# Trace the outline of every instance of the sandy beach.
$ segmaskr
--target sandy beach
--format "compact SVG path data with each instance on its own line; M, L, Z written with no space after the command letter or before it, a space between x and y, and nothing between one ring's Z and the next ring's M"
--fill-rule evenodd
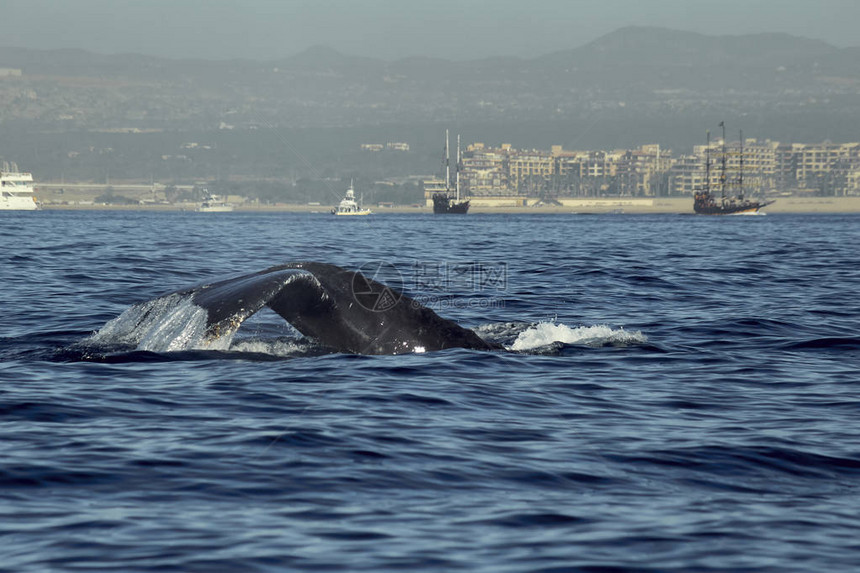
M469 213L552 214L650 214L693 214L693 201L691 197L663 198L606 197L602 198L559 198L559 205L539 203L537 198L497 197L472 197ZM190 202L167 204L146 202L154 197L144 185L119 185L123 195L145 203L127 205L113 204L107 205L94 203L94 198L105 192L101 186L88 187L83 184L69 185L61 192L57 183L36 187L36 197L42 208L48 210L99 210L196 211L200 203ZM792 196L779 198L762 211L768 213L860 213L860 196L842 197L814 197ZM292 212L329 214L333 206L325 204L287 204L265 205L247 202L244 197L231 195L225 199L234 206L234 212ZM375 214L432 214L432 208L427 206L369 206Z
M678 214L693 213L692 200L688 198L658 198L650 199L609 198L605 199L561 199L561 205L511 206L483 205L480 200L474 200L469 213L475 214L483 213L522 214L642 214L673 213ZM860 213L860 197L782 197L764 209L765 213ZM65 203L44 202L41 207L46 210L56 210L195 211L198 205L194 203L115 205L98 205L87 202L79 203L71 202ZM233 212L296 212L329 214L330 206L293 204L261 205L236 203ZM372 208L374 215L397 214L433 214L430 207L394 206Z

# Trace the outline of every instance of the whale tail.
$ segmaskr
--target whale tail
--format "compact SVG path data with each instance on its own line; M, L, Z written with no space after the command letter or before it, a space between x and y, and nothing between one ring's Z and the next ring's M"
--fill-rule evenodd
M198 348L226 348L242 322L265 307L270 308L303 334L336 351L360 354L396 354L439 350L456 347L485 350L502 348L480 338L476 333L440 316L397 290L363 275L331 264L312 262L298 262L273 267L258 272L178 291L132 307L104 327L96 336L133 344L141 349L159 351Z

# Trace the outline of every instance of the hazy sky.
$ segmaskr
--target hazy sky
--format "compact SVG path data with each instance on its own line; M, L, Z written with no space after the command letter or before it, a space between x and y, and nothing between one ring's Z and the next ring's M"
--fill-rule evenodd
M139 53L170 57L275 59L295 54L313 45L327 45L345 53L393 59L414 54L467 60L498 55L530 56L576 47L616 29L630 25L654 25L719 35L758 32L783 32L827 41L838 46L860 46L860 0L328 0L0 0L0 19L3 23L0 45L39 48L81 48L102 53Z

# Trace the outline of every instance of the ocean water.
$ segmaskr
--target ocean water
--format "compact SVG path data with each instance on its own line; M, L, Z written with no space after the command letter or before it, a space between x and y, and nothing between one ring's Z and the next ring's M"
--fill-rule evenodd
M776 215L729 218L665 215L472 215L460 217L392 215L355 219L313 214L62 212L0 213L0 571L543 571L857 571L860 551L860 217L848 215ZM369 271L486 338L504 344L508 351L451 350L392 356L334 354L303 338L269 310L254 315L230 339L212 347L196 343L193 311L170 322L153 310L161 328L145 345L102 328L131 306L184 287L302 259Z

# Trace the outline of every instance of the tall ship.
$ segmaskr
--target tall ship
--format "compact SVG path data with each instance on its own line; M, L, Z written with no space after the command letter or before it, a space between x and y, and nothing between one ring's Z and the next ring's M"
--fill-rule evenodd
M351 180L350 185L346 192L345 196L336 207L332 209L331 213L340 216L362 216L372 214L371 210L363 208L361 204L356 202L355 198L353 181Z
M704 182L702 188L694 192L694 213L705 215L752 215L759 214L760 209L775 202L772 200L756 200L745 197L743 185L744 142L742 130L740 136L738 158L738 176L733 181L729 181L727 163L729 153L726 148L725 122L719 122L722 129L722 140L720 153L718 158L719 166L719 179L716 190L712 190L711 179L711 156L710 131L707 132L707 139Z
M10 165L4 164L0 166L0 210L35 210L39 208L34 196L33 177L31 173L19 172L14 164Z
M466 214L470 206L470 200L461 200L459 179L460 149L460 136L457 137L457 147L454 182L451 181L449 144L449 133L446 129L444 160L445 172L445 179L425 181L425 193L431 194L433 202L433 208L434 214Z

